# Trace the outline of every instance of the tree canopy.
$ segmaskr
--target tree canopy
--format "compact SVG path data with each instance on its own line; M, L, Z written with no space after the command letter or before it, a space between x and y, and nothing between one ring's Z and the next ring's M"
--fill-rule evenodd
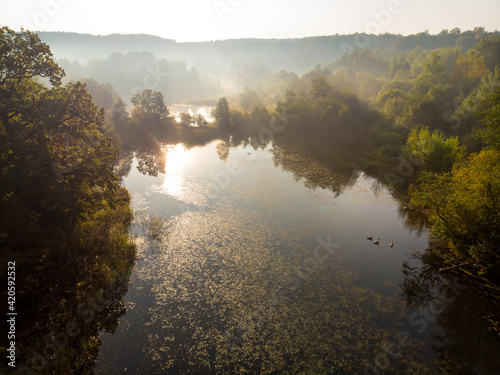
M37 34L29 31L25 31L18 33L6 27L0 27L0 65L1 69L0 78L0 86L5 90L5 84L9 81L19 82L24 79L29 79L35 77L44 77L49 78L51 84L57 86L61 84L61 80L65 74L63 70L53 61L49 46L41 41Z
M424 170L436 173L450 172L454 164L462 160L465 156L465 147L459 145L458 137L451 137L447 138L441 133L437 131L432 132L426 127L419 129L414 129L409 135L407 139L405 148L407 155L420 165Z
M498 150L500 150L500 87L493 93L492 93L489 99L489 107L482 115L482 122L487 127L479 133L481 138L485 141L485 143Z
M18 199L36 211L42 218L68 224L73 223L82 215L92 211L94 205L104 198L108 198L118 189L118 181L113 169L119 151L111 145L111 139L106 137L105 132L103 114L93 103L83 83L71 83L63 87L59 84L64 73L51 58L50 50L34 33L27 31L16 33L4 27L1 31L1 61L2 70L0 84L0 133L2 148L1 159L3 203ZM54 85L51 89L34 80L40 77L48 78Z
M476 154L471 155L465 163L455 165L450 173L439 175L427 173L420 177L420 184L411 186L410 193L412 204L418 207L427 207L430 211L433 224L432 232L436 237L447 240L453 252L446 253L446 260L452 264L473 262L476 272L493 280L499 279L500 273L500 254L498 244L500 240L500 153L496 150L484 150Z

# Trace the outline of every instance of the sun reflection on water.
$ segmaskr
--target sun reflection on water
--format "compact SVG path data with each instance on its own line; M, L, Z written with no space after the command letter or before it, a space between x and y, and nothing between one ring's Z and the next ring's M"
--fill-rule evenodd
M186 166L189 161L191 154L186 150L182 144L175 145L167 145L165 148L166 157L165 158L166 162L165 166L166 174L162 186L162 190L167 194L176 198L182 198L186 189L186 180L185 176L186 170Z

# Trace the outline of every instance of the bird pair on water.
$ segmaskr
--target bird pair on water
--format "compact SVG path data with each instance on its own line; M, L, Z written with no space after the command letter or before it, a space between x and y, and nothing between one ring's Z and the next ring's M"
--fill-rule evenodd
M380 239L378 239L372 242L375 244L378 245L380 244ZM371 241L373 240L373 236L368 236L367 239ZM394 246L394 244L392 241L389 246L392 247Z

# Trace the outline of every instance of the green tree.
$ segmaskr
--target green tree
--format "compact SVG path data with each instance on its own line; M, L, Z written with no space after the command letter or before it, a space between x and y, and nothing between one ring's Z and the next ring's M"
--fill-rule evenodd
M29 31L24 31L17 33L7 27L0 27L0 61L1 71L0 84L4 90L6 82L19 82L24 79L29 79L35 77L47 77L52 85L57 86L61 84L61 80L64 76L64 71L53 61L49 46L41 41L37 34Z
M491 94L489 102L490 104L489 108L482 114L482 121L486 128L486 129L479 132L480 136L486 144L500 151L500 88L497 88L495 92Z
M462 160L465 155L465 148L460 145L457 137L451 137L447 138L441 133L437 131L432 132L426 127L413 130L409 135L406 142L405 149L406 153L421 165L422 169L435 173L443 173L451 171L454 164Z
M163 95L160 91L154 91L150 89L146 89L139 93L134 94L131 100L134 107L132 114L132 119L136 121L140 124L144 124L157 123L166 119L169 115L169 111L164 102Z
M407 60L407 56L404 54L400 54L397 56L393 56L391 60L390 71L391 76L395 76L398 72L402 71L405 72L409 72L411 68L410 65Z
M497 67L500 67L500 35L493 35L486 38L482 38L478 44L475 48L480 54L484 56L486 66L492 71Z
M227 131L233 128L231 116L228 103L225 97L221 97L218 101L217 105L214 111L214 115L215 121L218 127L223 131Z
M204 116L202 114L198 113L194 116L194 123L199 127L204 127L208 125L208 123Z
M188 127L193 125L194 123L194 118L188 113L180 113L180 124L183 126Z
M122 274L129 268L135 252L126 234L132 215L130 208L128 191L120 188L115 169L118 150L106 135L104 112L96 107L84 84L79 82L61 86L60 81L64 73L53 61L48 46L44 45L35 34L27 31L16 33L6 28L0 28L0 232L9 234L6 244L2 243L2 251L17 264L22 273L15 287L25 302L16 306L24 316L37 316L37 319L18 327L15 338L26 344L19 347L18 358L28 358L34 350L45 345L48 332L61 332L65 328L60 324L75 318L68 307L77 305L84 298L102 296L102 290L115 282L117 275ZM81 334L52 356L50 361L43 361L36 373L70 373L80 372L89 365L81 358L91 358L90 350L79 351L87 345L90 332L97 331L97 321L89 325L81 325ZM49 88L35 81L40 77L47 78L54 86ZM26 368L21 372L36 372Z
M126 106L122 99L118 97L115 102L112 109L111 114L111 122L113 127L119 136L122 143L123 148L127 149L132 146L137 135L137 128L133 126L129 115L127 111Z
M251 89L247 86L246 86L243 93L240 94L240 106L243 110L247 111L251 111L252 110L256 107L260 107L262 105L258 95L256 91L253 89Z
M162 93L148 89L136 94L132 98L132 103L134 106L131 117L133 123L138 129L140 133L138 135L142 142L156 142L165 140L174 130L173 122L169 116L170 114L168 109L164 102Z
M452 172L439 175L428 173L422 175L418 184L411 186L409 191L412 205L430 209L430 218L433 223L432 232L435 237L446 240L449 248L453 250L452 254L444 252L446 260L456 264L470 261L474 262L473 272L487 277L491 280L500 280L500 253L498 245L500 238L500 152L496 150L484 150L479 153L471 155L466 162L454 166Z
M107 111L112 109L118 97L118 95L110 84L102 84L93 79L85 79L81 81L86 84L86 90L92 95L93 101L98 107L102 107Z
M479 134L474 134L476 129L482 128L480 122L482 117L484 118L486 112L491 105L492 94L497 90L500 89L500 72L496 68L494 73L489 73L480 79L481 80L474 88L471 92L460 104L454 113L450 114L450 118L454 123L453 128L457 129L475 144L474 135L480 135L481 131L479 131Z
M60 87L60 80L64 73L51 59L50 51L35 34L25 30L17 34L3 27L0 48L3 53L0 58L2 69L0 84L0 142L2 146L1 159L3 203L18 201L30 208L37 216L49 221L70 225L92 210L97 203L112 196L118 187L118 179L114 172L114 165L118 152L111 144L111 139L105 136L104 115L92 102L92 98L81 83L71 83L64 87ZM36 82L33 77L47 77L56 86L50 89Z
M423 65L422 74L432 79L438 80L442 78L442 77L446 71L446 67L442 58L437 51L433 51L425 60Z
M319 78L313 79L311 83L311 94L314 100L315 99L326 99L332 97L334 92L333 88L328 82L325 77L321 77Z
M476 84L480 82L482 77L487 76L490 72L485 63L485 57L474 50L470 50L467 54L459 56L457 60L452 74L452 78L457 86L459 88L467 95Z
M334 65L337 69L345 70L352 74L358 72L366 72L376 76L382 75L389 67L389 65L385 58L375 51L371 49L354 49L352 52L344 54Z
M125 128L128 124L130 120L130 118L126 109L126 105L120 97L118 97L113 106L113 107L111 115L111 119L115 128L116 128L118 132L118 129Z
M443 58L438 51L432 51L425 59L422 65L422 70L415 82L411 91L416 94L426 94L430 88L438 84L445 82L446 78L446 67L445 62Z
M25 102L25 97L26 91L16 89L21 86L27 87L35 84L30 79L36 77L48 78L51 84L55 86L59 86L65 74L63 70L53 61L49 46L41 41L37 34L29 31L24 31L17 33L7 27L0 27L0 117L3 123L4 128L8 137L13 137L15 130L11 124L11 119L20 113L22 107Z
M377 105L382 111L386 117L395 120L401 113L401 108L405 108L404 107L407 101L406 94L402 90L395 88L391 88L380 94L377 98Z

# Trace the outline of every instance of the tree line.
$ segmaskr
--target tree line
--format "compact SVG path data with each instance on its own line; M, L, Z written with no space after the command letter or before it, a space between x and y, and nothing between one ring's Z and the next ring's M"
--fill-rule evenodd
M293 39L242 39L181 43L151 35L123 35L117 34L102 36L83 34L56 32L39 32L41 39L51 46L55 55L71 60L86 61L93 59L107 59L111 51L126 55L130 52L149 51L161 59L180 61L186 60L189 64L194 66L203 74L213 74L242 63L264 64L272 70L287 69L303 74L319 63L325 65L337 60L345 53L357 48L368 48L381 51L390 56L408 52L419 45L428 50L439 48L461 48L465 51L474 47L479 40L478 35L487 36L499 34L495 32L488 32L483 28L477 27L471 30L445 29L434 35L426 31L406 36L386 33L378 35L363 33L309 37Z

